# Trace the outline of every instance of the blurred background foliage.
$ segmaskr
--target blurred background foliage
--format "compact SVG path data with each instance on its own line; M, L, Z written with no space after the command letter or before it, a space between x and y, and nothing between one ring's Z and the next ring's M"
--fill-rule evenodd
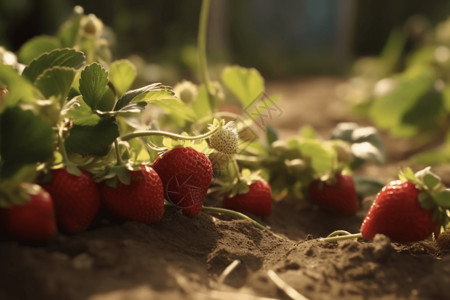
M208 53L210 62L256 67L267 78L282 78L308 75L331 74L345 74L356 57L379 54L393 29L404 26L410 17L420 14L432 25L445 19L450 13L450 0L363 0L294 0L272 1L244 0L213 0L211 8ZM34 36L42 34L54 35L61 24L71 13L75 5L81 5L87 13L95 13L114 33L113 56L119 58L137 55L135 61L147 62L147 71L170 81L197 76L196 43L200 0L183 1L179 0L150 1L138 0L1 0L0 5L0 45L15 52L24 42Z

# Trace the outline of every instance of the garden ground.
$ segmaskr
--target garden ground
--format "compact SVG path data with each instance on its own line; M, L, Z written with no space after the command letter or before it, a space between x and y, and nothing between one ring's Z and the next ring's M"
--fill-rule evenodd
M354 217L342 217L329 214L294 198L287 198L275 204L273 214L267 218L253 217L271 229L262 232L247 221L203 212L197 217L187 217L172 207L168 207L163 219L156 224L146 225L133 222L118 223L99 217L91 230L71 236L61 234L46 246L23 245L5 240L0 242L0 299L75 299L104 300L129 299L292 299L270 279L275 274L308 299L446 299L450 291L450 256L444 251L436 251L432 240L404 245L391 243L385 236L377 236L374 241L350 240L330 243L319 240L338 228L356 233L374 197L368 197L362 200L362 208ZM282 100L277 104L281 113L270 121L279 129L282 138L294 135L302 125L310 125L325 137L336 124L343 121L355 121L368 123L349 116L343 103L337 99L334 92L341 80L333 78L316 78L298 81L267 83L268 94L281 94ZM395 178L399 168L407 165L406 159L414 149L409 143L383 135L389 161L385 166L369 165L357 172L387 182ZM444 166L432 169L450 186L450 170ZM228 275L225 271L232 263L235 267Z

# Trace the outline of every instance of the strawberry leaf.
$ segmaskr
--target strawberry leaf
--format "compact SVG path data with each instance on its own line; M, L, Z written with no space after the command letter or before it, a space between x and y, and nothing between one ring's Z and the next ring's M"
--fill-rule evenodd
M315 172L319 177L331 175L337 165L337 158L335 152L328 148L317 140L313 140L309 139L301 141L298 145L298 149L300 150L302 157L305 157L311 161L311 166ZM290 141L287 142L290 144Z
M431 210L435 208L436 206L436 205L429 193L425 191L422 192L418 194L418 200L422 208L426 210Z
M191 104L193 110L197 118L200 119L204 117L209 116L213 113L212 112L209 101L208 100L208 96L207 91L204 85L203 85L199 88L198 92L197 97Z
M445 189L441 191L440 191L435 195L434 199L437 204L442 207L448 209L450 209L450 189Z
M85 68L81 73L81 76L79 82L79 89L81 93L86 104L93 109L97 109L104 95L108 89L108 74L102 66L97 63L92 63Z
M27 80L18 74L17 70L15 70L12 66L0 64L0 87L8 87L8 92L2 100L5 107L17 105L16 104L20 101L30 102L35 100L34 92L34 88L32 84ZM1 110L1 104L0 106L0 112Z
M256 69L252 68L249 69L238 66L231 66L225 68L222 73L222 79L224 83L227 87L238 99L241 103L243 107L249 106L260 94L264 92L264 79Z
M376 194L383 188L385 184L382 182L376 179L363 176L353 176L353 179L355 186L356 191L358 195L365 196L374 195Z
M25 165L45 161L50 158L53 152L52 129L50 123L30 111L25 111L16 106L12 108L7 108L0 116L0 178L7 178L12 176Z
M75 125L88 126L93 126L97 124L100 120L100 116L94 113L90 107L84 102L83 97L80 96L70 102L69 105L70 107L64 112L67 116L71 118Z
M23 71L22 75L31 82L35 83L34 82L38 77L41 74L46 70L56 66L73 68L78 69L84 64L85 60L85 56L82 52L71 49L56 49L54 50L43 54L37 58L32 61Z
M111 65L109 71L109 76L110 80L114 87L118 95L124 94L130 87L134 81L137 75L136 69L134 65L128 60L122 60L114 61Z
M440 187L441 181L440 177L435 174L431 172L431 169L432 168L428 167L415 173L415 177L422 183L421 185L426 189L430 191L431 191Z
M420 99L430 88L434 84L436 76L431 66L420 64L411 67L397 77L397 84L395 89L391 92L375 100L370 110L370 117L374 120L377 127L390 130L394 134L401 136L410 136L416 133L417 128L413 125L403 123L403 118L406 113L415 106Z
M113 142L119 135L118 127L114 118L107 116L101 118L97 125L91 126L86 126L76 125L70 130L70 134L65 141L66 150L81 154L89 154L101 156L106 155L109 151Z
M35 81L35 84L42 93L46 98L55 97L61 102L66 98L68 94L75 76L76 69L65 67L54 67L44 71L41 75L39 75Z
M33 59L43 54L43 53L51 51L55 49L60 48L60 43L57 38L43 35L44 36L38 36L33 38L29 40L24 44L21 47L18 52L18 57L20 62L25 64L29 64Z

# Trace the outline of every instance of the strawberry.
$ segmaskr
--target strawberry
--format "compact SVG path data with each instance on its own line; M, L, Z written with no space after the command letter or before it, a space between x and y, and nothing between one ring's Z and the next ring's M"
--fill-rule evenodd
M272 211L272 204L271 189L269 185L265 180L260 179L250 184L248 193L242 194L238 194L231 198L225 197L223 203L225 208L240 211L240 210L250 212L256 215L265 217L270 215Z
M149 224L157 221L161 219L164 213L165 208L164 203L164 194L161 180L157 173L152 168L145 166L141 166L139 170L129 171L129 175L130 183L126 184L119 180L116 181L116 186L112 187L105 182L101 182L100 189L101 198L104 205L109 212L121 219L135 221Z
M408 181L403 181L397 180L389 183L379 192L362 224L361 231L363 238L368 239L372 239L376 233L380 233L385 235L395 242L413 242L422 240L428 237L438 227L438 223L432 218L432 211L424 209L419 202L419 195L424 191L417 188L415 183Z
M324 209L337 213L347 215L355 214L359 209L359 203L355 189L354 181L351 176L340 174L338 174L333 182L331 183L319 180L313 180L308 187L308 193L312 200Z
M181 208L184 214L191 216L195 216L201 211L202 205L212 179L213 170L212 165L207 156L189 147L178 147L164 153L154 161L153 166L163 182L165 195L166 200Z
M14 204L8 208L0 208L0 226L7 234L16 239L21 241L34 242L38 243L47 241L54 237L57 233L57 229L54 212L54 207L52 199L48 192L38 185L34 184L25 183L21 185L26 189L29 199L26 203L19 205Z
M212 148L222 153L227 154L234 154L238 152L239 142L239 136L236 128L236 124L232 121L231 121L224 125L216 132L209 138L209 143Z
M41 184L49 193L54 201L56 219L60 228L67 233L74 234L83 230L87 229L99 211L100 205L100 200L98 186L92 177L84 170L81 170L80 176L71 174L64 168L51 170L52 177L51 182Z

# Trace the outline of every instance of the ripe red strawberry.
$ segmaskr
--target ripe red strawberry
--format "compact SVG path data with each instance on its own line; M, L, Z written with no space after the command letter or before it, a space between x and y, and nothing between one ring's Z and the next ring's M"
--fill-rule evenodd
M57 228L55 219L53 202L49 193L36 184L22 184L30 197L29 201L21 205L15 205L15 204L8 208L0 208L0 226L6 233L15 239L22 241L33 242L44 242L49 240L57 234Z
M66 168L51 170L52 178L49 183L43 183L42 186L49 192L54 202L56 219L60 228L67 233L73 234L81 231L87 229L99 211L100 203L100 199L98 187L93 178L85 171L81 169L81 175L77 176L69 173Z
M272 211L272 206L271 189L268 183L261 179L256 181L249 186L249 191L244 194L238 194L231 198L225 197L223 203L225 208L240 211L245 211L250 212L256 215L263 216L269 216Z
M130 171L130 184L125 184L118 180L116 187L108 186L104 181L100 186L100 190L102 202L109 212L121 219L126 220L130 220L149 224L157 221L161 219L164 213L165 208L164 203L164 194L161 180L155 170L146 166L142 166L139 170Z
M153 166L163 182L165 197L171 203L181 208L184 214L191 216L197 215L201 210L203 202L212 179L213 169L210 161L207 156L189 147L179 147L166 152L159 157L154 161Z
M333 212L348 215L355 214L359 209L359 203L355 189L354 181L351 176L340 174L336 176L335 180L332 184L318 180L313 181L308 187L308 194L320 207Z
M389 183L379 192L362 224L361 231L363 238L368 239L372 239L376 233L380 233L385 235L395 242L411 242L423 240L438 228L438 222L432 219L432 211L424 209L420 204L418 199L419 195L422 191L416 188L415 184L409 181L403 181L397 180Z

